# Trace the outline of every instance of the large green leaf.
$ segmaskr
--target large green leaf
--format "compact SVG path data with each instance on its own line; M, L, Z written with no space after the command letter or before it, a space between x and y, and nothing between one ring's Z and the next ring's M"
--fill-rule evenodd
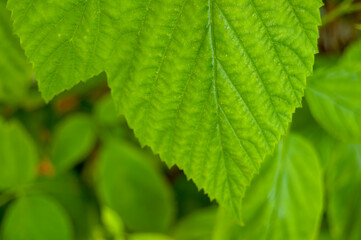
M72 228L68 217L65 211L53 200L45 196L38 195L36 196L32 196L20 198L10 206L6 213L3 223L1 235L3 240L72 240Z
M281 141L273 157L268 158L262 167L260 175L256 177L247 191L243 206L243 210L245 227L233 226L229 223L229 217L223 214L223 220L219 223L224 225L223 232L218 233L220 237L216 240L227 239L288 240L313 240L317 236L323 208L323 194L322 173L316 151L308 141L297 135L290 135Z
M15 28L21 39L27 55L33 63L40 88L47 101L57 93L105 69L108 75L114 99L141 142L150 146L170 166L177 163L200 188L204 188L211 198L215 198L240 220L240 205L246 188L266 155L271 152L287 128L296 107L300 105L306 83L306 77L312 73L313 56L317 51L320 0L140 0L136 1L122 0L9 0L9 7L13 12ZM105 61L111 53L111 61Z
M0 117L0 186L0 190L19 187L29 182L35 178L37 171L37 167L38 157L35 144L29 135L22 126L17 122L4 122Z
M320 0L267 1L255 0L207 0L189 1L185 0L159 1L127 1L121 14L125 37L117 49L114 62L107 69L114 99L141 143L151 146L169 166L176 164L196 183L199 188L204 188L211 198L216 198L221 205L227 207L240 222L241 200L247 187L266 155L272 151L287 127L296 106L300 106L306 82L306 76L312 72L313 56L317 48Z
M306 94L307 99L312 113L314 117L322 127L335 137L342 140L350 142L361 142L361 99L360 95L361 91L361 70L356 67L350 66L346 67L341 65L336 67L323 69L316 72L314 76L310 79Z
M329 225L333 236L335 240L354 240L361 239L361 231L360 227L361 221L361 208L360 204L361 200L361 145L348 145L342 147L334 157L332 163L329 168L327 173L328 212Z
M116 21L119 17L119 1L109 0L104 1L92 0L10 0L7 7L13 11L12 16L16 33L20 36L21 43L29 59L33 64L36 79L39 81L39 87L45 100L49 100L59 93L74 86L76 84L102 72L115 42L119 35L116 28L121 25Z
M0 102L10 102L10 103L22 101L31 83L31 75L32 73L30 64L27 61L24 53L20 46L19 39L13 34L12 25L10 18L10 12L6 8L6 0L0 0L0 73Z
M167 230L173 220L174 214L174 199L170 188L160 172L155 167L147 156L140 153L130 145L124 142L109 139L106 144L100 155L100 160L97 177L98 187L98 192L103 203L107 205L117 212L128 228L134 231L140 231L163 232Z

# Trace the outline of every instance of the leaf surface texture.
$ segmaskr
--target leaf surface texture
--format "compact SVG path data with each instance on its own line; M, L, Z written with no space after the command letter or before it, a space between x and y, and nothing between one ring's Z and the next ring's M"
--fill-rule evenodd
M39 85L45 99L49 100L56 94L102 71L106 70L114 101L143 145L149 145L170 166L177 164L200 188L204 188L210 197L229 209L240 222L241 200L247 187L266 155L271 152L287 128L296 107L301 105L307 76L311 74L314 60L313 56L317 51L318 26L320 22L319 8L323 3L318 0L141 0L136 1L122 0L10 0L8 6L12 10L15 28L21 39L27 54L34 66Z
M33 66L35 72L35 76L39 83L39 88L42 93L43 98L48 101L58 94L73 87L81 81L84 81L98 74L104 70L105 65L118 36L117 26L120 26L117 22L119 12L120 0L107 0L105 1L95 0L25 0L17 1L9 0L8 7L12 12L12 16L16 33L20 36L22 46L25 50L26 54Z
M116 103L142 143L150 146L170 166L177 164L200 188L204 188L211 198L215 198L241 221L240 211L241 201L245 190L266 155L272 151L287 127L296 106L300 105L306 83L306 76L312 72L313 56L317 47L320 1L236 1L232 0L192 1L183 0L167 1L147 1L128 2L123 10L124 24L123 30L126 35L125 44L119 46L108 69L109 83Z
M261 240L311 240L316 239L322 215L323 205L323 181L322 172L317 153L310 143L305 138L292 134L282 139L272 157L267 158L264 165L262 166L260 175L256 176L246 193L243 203L244 227L238 226L231 221L228 215L221 212L220 217L216 225L214 240L258 239Z

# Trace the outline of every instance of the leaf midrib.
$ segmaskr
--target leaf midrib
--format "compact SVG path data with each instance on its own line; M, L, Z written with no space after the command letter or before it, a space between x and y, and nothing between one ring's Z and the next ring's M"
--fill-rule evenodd
M237 211L237 201L240 201L239 197L234 195L231 189L231 177L228 169L226 155L222 139L221 127L219 121L220 117L219 115L221 111L229 124L229 120L218 101L217 75L218 63L216 47L215 35L214 26L214 5L216 4L215 0L208 0L209 8L209 17L208 21L209 25L211 50L212 54L213 76L212 80L213 82L213 93L216 106L217 118L217 128L219 136L219 141L222 155L218 157L215 169L214 176L216 176L219 169L219 165L222 158L223 160L226 175L226 179L225 183L229 187L227 187L229 194L233 197L229 200L232 209L239 219L242 217L239 215L239 211ZM230 125L233 132L238 140L246 155L255 167L255 164L249 154L236 134L232 126ZM246 176L241 166L238 165L236 160L235 160L229 155L229 159L233 159L234 163L239 169L246 178ZM217 181L214 181L213 189L216 189ZM227 189L223 189L224 191Z

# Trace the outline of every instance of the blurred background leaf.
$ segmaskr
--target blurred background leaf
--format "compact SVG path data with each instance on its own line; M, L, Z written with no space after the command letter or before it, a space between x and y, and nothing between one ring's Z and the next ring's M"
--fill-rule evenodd
M352 142L361 142L361 99L360 95L361 91L361 69L355 69L352 67L340 67L336 67L328 68L321 71L316 71L313 77L309 81L306 93L307 100L313 115L320 125L332 135L341 140Z
M194 212L188 216L180 220L174 231L174 236L176 240L205 240L212 239L215 226L217 219L217 208L212 207L210 208L205 208Z
M77 164L86 158L94 147L96 141L96 137L95 128L93 123L90 117L84 114L74 114L64 120L57 125L55 131L54 136L52 140L52 144L50 156L51 160L54 165L56 172L63 172L72 168Z
M1 40L0 49L0 102L6 102L14 104L24 101L29 88L32 83L32 71L31 66L28 62L20 46L18 38L14 34L12 28L12 23L10 20L10 12L6 8L6 0L0 0L0 42Z
M98 206L91 191L81 182L76 173L70 172L50 178L46 177L41 177L34 182L31 189L34 192L49 196L56 200L66 211L72 222L76 239L86 240L91 238L92 229L100 222L99 215Z
M154 234L134 234L129 237L129 240L173 240L172 238L164 235Z
M337 240L354 240L361 239L361 178L361 145L350 144L352 145L343 145L333 157L331 162L333 167L328 169L327 189L328 193L328 218L331 229L332 236Z
M0 190L5 190L12 188L20 187L34 179L36 177L38 158L35 145L33 141L21 125L17 121L5 122L0 119L0 168Z
M126 226L133 231L145 231L164 232L168 229L174 218L175 211L174 202L174 196L172 190L159 171L146 156L140 153L131 146L126 143L111 139L107 139L100 155L100 160L97 175L97 183L99 196L103 203L116 211L123 220Z
M63 208L50 198L40 195L30 196L23 197L11 204L6 213L5 218L2 235L4 239L11 240L27 239L30 240L68 240L73 239L72 227L69 218Z

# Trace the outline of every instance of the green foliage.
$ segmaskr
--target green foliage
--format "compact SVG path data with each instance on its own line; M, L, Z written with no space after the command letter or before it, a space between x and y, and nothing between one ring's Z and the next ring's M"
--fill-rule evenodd
M37 162L37 153L35 145L33 141L29 136L21 125L17 122L5 122L0 118L0 182L0 190L5 190L22 186L35 178L37 169L36 170Z
M21 38L21 42L29 59L33 64L36 78L39 82L39 87L44 98L48 101L58 94L65 90L69 89L81 81L84 81L104 70L104 65L114 47L114 44L119 35L115 26L120 25L120 21L114 21L119 18L120 11L117 11L120 2L109 0L100 2L93 0L57 0L59 1L26 0L16 1L8 1L8 8L12 10L15 30Z
M265 239L269 240L286 239L312 240L317 236L323 208L323 192L322 173L318 158L317 153L309 142L299 136L291 134L280 142L276 151L272 157L268 158L261 168L260 175L256 176L246 194L243 205L243 212L246 226L237 230L234 234L240 239Z
M296 106L300 106L306 84L306 77L312 73L313 56L317 51L317 26L321 24L319 12L322 2L318 0L274 1L239 1L229 0L189 1L185 0L159 1L111 1L79 0L57 1L9 0L8 7L12 10L15 30L20 37L27 56L33 64L40 90L45 100L49 101L57 94L105 70L109 76L109 83L116 103L142 144L150 146L170 166L177 164L201 188L241 220L240 202L254 174L258 172L261 162L273 149L286 129Z
M125 143L119 142L113 139L109 139L100 155L100 165L98 168L98 189L102 202L116 211L123 220L127 227L135 231L158 231L163 232L169 227L173 219L174 214L173 209L173 197L168 185L160 174L148 159L140 154Z
M217 214L212 210L208 210L183 220L179 225L175 234L177 240L204 240L208 239L219 240L264 239L270 240L287 239L312 240L317 236L323 208L323 194L322 171L318 161L317 153L310 143L305 139L297 135L292 134L281 141L272 157L267 158L261 169L260 174L256 176L251 185L248 189L242 207L245 225L242 227L238 226L233 220L229 218L229 214L222 210Z
M177 226L174 232L174 236L176 240L203 240L212 239L213 233L217 219L217 208L210 208L208 209L204 209L194 213L181 220Z
M52 144L50 157L51 156L52 164L53 162L56 171L59 172L65 171L73 167L87 156L93 148L96 140L95 128L93 123L89 117L85 115L73 115L66 119L58 125L55 131L54 138Z
M12 240L26 239L31 240L47 240L51 239L56 240L68 240L72 239L72 229L70 223L69 218L61 207L51 199L44 196L38 195L36 196L32 196L22 197L11 205L7 211L5 218L5 223L3 227L3 233L2 237L5 239Z
M361 51L361 40L358 40L349 47L348 48L343 55L340 60L340 63L345 66L350 65L357 68L358 67L361 65L361 61L360 57Z
M186 175L208 194L231 212L241 221L240 203L246 188L266 155L270 153L287 127L296 106L300 105L305 85L305 77L312 72L313 55L316 51L317 27L320 23L318 10L321 4L318 0L286 2L274 1L179 1L159 1L133 1L124 8L123 12L134 12L130 20L128 14L122 14L125 32L131 32L117 50L115 62L106 69L109 74L109 84L113 92L114 99L141 143L150 146L170 166L175 164L185 171ZM294 31L285 31L290 27ZM302 2L302 9L298 6Z
M137 234L135 235L131 235L129 239L130 240L171 240L173 239L167 236L156 234Z
M358 53L361 52L361 41L358 42L351 46L342 58L337 63L319 70L315 72L314 76L310 78L307 90L306 95L312 114L319 124L335 137L341 140L351 142L361 142L361 100L360 96L361 88L361 59Z
M302 134L310 141L317 151L319 156L322 167L326 170L332 162L331 160L333 157L335 148L337 148L338 144L339 144L337 140L333 138L319 126L318 125L314 125L314 126L308 129L304 129Z
M100 100L95 107L95 116L97 123L103 126L113 126L118 125L116 124L120 122L119 120L121 118L117 115L114 103L110 95L108 95Z
M91 200L91 195L86 190L74 172L64 174L51 178L47 178L43 177L38 179L31 185L35 192L40 192L56 200L66 211L69 216L74 229L74 235L77 240L87 240L91 239L91 234L92 230L97 224L97 206L95 202Z
M10 102L14 103L21 102L25 97L29 87L31 83L31 75L32 73L30 63L29 65L27 61L24 54L19 45L19 41L13 33L10 18L10 12L6 10L6 0L0 0L0 37L1 41L0 48L1 55L0 56L0 102Z
M321 0L24 0L0 0L0 240L223 240L353 240L360 239L361 161L361 34L354 29L360 19L356 9L361 9L359 1L326 0L320 16ZM314 65L314 54L319 51L318 55Z
M110 208L106 207L103 207L102 212L102 219L107 230L114 236L116 240L122 240L124 239L123 235L124 231L124 226L122 221L118 214Z
M360 69L354 69L351 67L334 67L330 69L326 68L321 71L316 72L314 76L310 79L306 94L310 107L312 113L316 120L328 131L335 137L345 141L356 142L361 142L361 100L360 96L361 88L361 73Z
M336 239L342 239L355 240L361 238L361 229L359 228L361 221L361 208L360 204L361 198L361 145L352 145L342 146L334 155L334 157L331 162L334 166L333 168L329 168L327 183L327 188L329 195L328 207L329 209L329 222L332 228L332 235Z

